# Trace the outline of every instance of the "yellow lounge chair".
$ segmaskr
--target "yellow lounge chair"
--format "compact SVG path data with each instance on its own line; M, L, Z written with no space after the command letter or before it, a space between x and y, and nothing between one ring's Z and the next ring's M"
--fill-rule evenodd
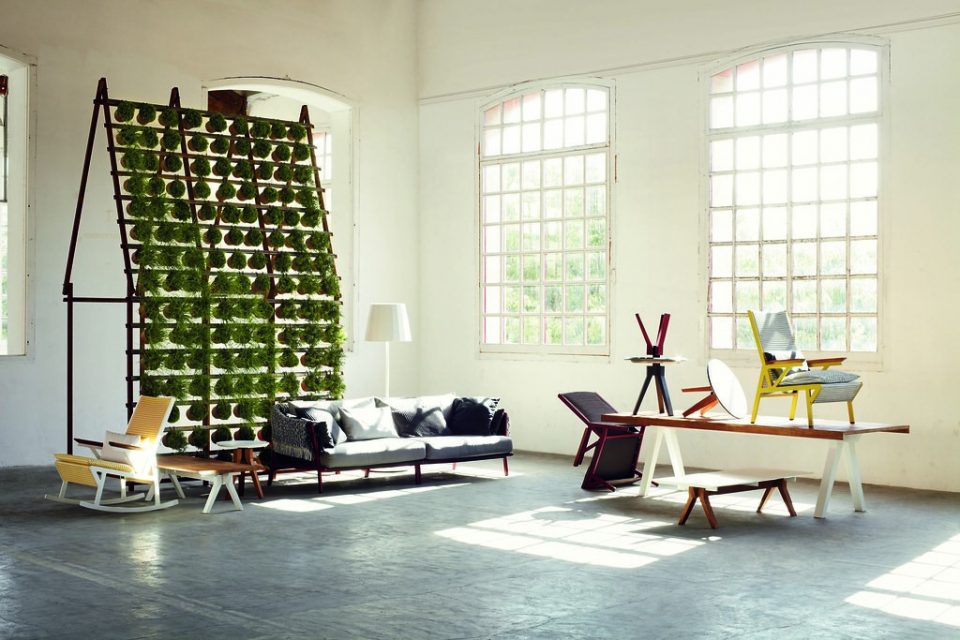
M67 454L55 454L55 466L62 480L61 490L57 496L46 495L46 499L73 504L96 510L115 512L140 512L166 508L176 505L178 500L161 502L156 454L161 434L174 405L174 398L141 396L127 426L126 434L115 434L111 437L124 442L107 439L106 444L92 440L75 439L79 443L90 448L95 453L92 457ZM94 487L96 491L93 501L66 497L70 483ZM105 499L103 493L107 477L117 477L120 483L120 497ZM126 495L126 486L128 482L150 485L149 492ZM148 501L146 506L115 506L122 503L143 500Z
M797 347L788 317L785 311L765 313L747 311L761 363L761 370L751 414L751 423L756 422L761 397L788 396L792 399L789 417L792 421L795 417L798 399L801 394L805 397L808 425L813 427L813 404L832 402L846 402L850 424L855 424L853 401L863 385L858 375L829 369L844 362L844 357L816 359L807 360Z

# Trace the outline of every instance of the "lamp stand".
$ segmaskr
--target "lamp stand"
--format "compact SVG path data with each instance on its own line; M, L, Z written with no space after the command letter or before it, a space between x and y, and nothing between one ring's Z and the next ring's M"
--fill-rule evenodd
M385 399L390 397L390 342L385 340Z

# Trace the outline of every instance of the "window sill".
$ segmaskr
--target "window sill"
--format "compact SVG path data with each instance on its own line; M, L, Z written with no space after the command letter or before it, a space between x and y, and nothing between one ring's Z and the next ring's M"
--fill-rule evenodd
M538 350L490 349L489 347L483 347L477 351L477 359L482 360L488 360L541 362L555 362L604 363L611 362L611 354L604 352L565 352L561 351L553 352Z
M805 358L810 359L837 357L845 357L846 361L837 367L851 372L860 371L884 371L882 355L878 352L870 353L813 352L804 354ZM758 368L759 362L757 354L753 349L745 350L723 350L709 349L708 358L721 360L732 368Z

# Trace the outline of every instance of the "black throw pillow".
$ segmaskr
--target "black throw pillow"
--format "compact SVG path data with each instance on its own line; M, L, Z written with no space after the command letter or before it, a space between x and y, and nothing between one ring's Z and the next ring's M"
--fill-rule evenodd
M462 397L455 400L453 404L447 426L451 434L464 436L473 435L486 436L491 434L491 422L495 411L499 402L499 398L481 397Z

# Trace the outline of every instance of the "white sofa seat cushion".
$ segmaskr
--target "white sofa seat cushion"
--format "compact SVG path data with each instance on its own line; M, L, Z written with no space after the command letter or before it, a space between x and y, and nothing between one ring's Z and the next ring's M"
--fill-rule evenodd
M351 468L389 464L407 464L422 460L426 453L426 445L419 439L393 437L365 440L347 441L339 444L332 449L325 449L320 457L321 464L328 469Z
M431 437L418 438L426 447L426 459L431 460L461 459L475 457L505 455L512 453L512 438L505 436L437 436Z

